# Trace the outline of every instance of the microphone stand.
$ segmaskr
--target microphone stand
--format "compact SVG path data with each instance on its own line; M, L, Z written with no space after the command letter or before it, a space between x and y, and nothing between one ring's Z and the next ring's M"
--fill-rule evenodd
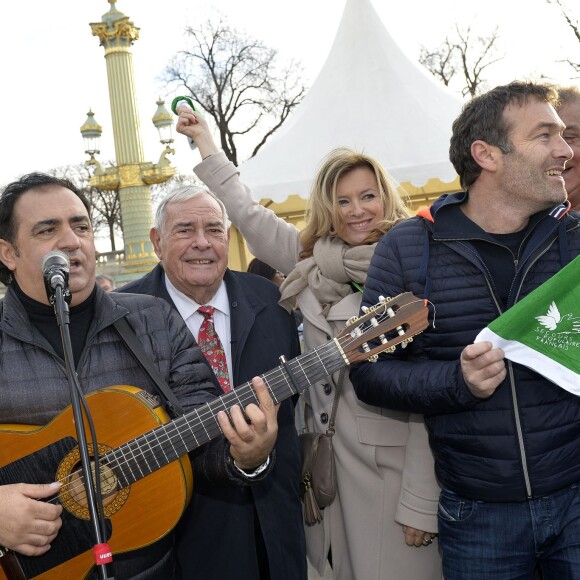
M63 291L64 280L56 282L54 290L47 285L50 301L54 308L57 320L61 333L66 371L80 456L90 518L96 543L93 547L95 562L101 579L114 580L114 576L109 576L107 572L107 563L112 562L111 551L100 530L105 529L100 515L104 514L102 504L102 499L96 496L94 483L79 394L80 388L74 365L74 358L69 329L69 307ZM97 454L97 442L93 440L93 446ZM70 298L70 294L67 289L66 295ZM100 478L100 473L94 475Z

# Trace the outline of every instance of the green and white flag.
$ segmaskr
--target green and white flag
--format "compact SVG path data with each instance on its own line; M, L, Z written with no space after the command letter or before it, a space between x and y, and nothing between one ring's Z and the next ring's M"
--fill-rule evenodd
M477 336L475 342L490 341L494 346L504 350L506 358L531 368L559 386L580 397L580 256L563 269L495 320Z

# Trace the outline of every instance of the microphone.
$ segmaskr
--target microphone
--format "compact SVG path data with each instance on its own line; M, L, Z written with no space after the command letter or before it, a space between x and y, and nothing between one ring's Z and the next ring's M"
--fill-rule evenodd
M70 260L67 255L61 251L56 250L47 253L41 260L41 267L43 274L47 296L50 302L53 303L56 290L61 287L65 300L70 303L71 296L68 287Z

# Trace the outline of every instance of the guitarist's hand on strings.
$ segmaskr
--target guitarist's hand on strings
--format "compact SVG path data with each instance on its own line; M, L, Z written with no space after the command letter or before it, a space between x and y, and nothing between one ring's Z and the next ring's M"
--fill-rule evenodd
M56 483L50 484L16 484L0 486L0 545L11 549L27 556L39 556L48 551L62 524L61 518L62 506L53 504L38 500L51 497L58 492L60 485Z
M230 418L225 411L220 411L216 417L225 436L231 444L230 453L236 464L240 469L248 472L263 464L267 459L272 450L276 440L278 428L277 419L278 406L273 401L264 382L261 378L255 377L252 382L260 405L250 404L245 408L245 415L237 404L230 409ZM250 422L246 421L246 416Z

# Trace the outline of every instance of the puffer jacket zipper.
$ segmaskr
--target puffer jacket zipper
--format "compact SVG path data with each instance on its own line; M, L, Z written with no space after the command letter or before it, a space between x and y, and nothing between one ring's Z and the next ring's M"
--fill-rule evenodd
M527 464L527 457L525 452L518 400L516 390L512 361L507 361L508 371L512 396L514 407L514 412L521 456L523 473L526 487L527 499L531 499L533 496L529 474ZM549 250L556 241L557 238L550 243L532 259L529 262L525 270L522 274L519 285L515 294L513 304L517 303L526 277L533 265L538 262L543 255ZM577 229L578 225L568 231Z
M506 361L508 378L511 392L518 444L520 452L522 470L526 489L526 494L528 498L533 498L531 483L528 468L527 455L525 449L523 433L518 399L516 391L515 377L511 361ZM481 271L488 287L490 295L500 315L504 312L497 299L494 289L493 280L490 273L485 264L477 253L468 245L462 242L471 240L484 239L473 237L475 238L454 239L452 238L448 239L440 238L436 241L445 243L451 246L455 242L472 255L481 266ZM552 246L556 239L550 243L532 259L528 263L525 270L521 275L520 282L513 303L517 302L527 274L531 268ZM514 263L517 269L519 261L514 255ZM522 246L531 234L530 231L522 242ZM549 237L549 233L540 243L539 246ZM517 271L514 277L514 283L517 276ZM501 244L494 244L504 248ZM509 289L511 294L513 287ZM487 239L483 240L492 243ZM575 229L579 226L570 229Z

